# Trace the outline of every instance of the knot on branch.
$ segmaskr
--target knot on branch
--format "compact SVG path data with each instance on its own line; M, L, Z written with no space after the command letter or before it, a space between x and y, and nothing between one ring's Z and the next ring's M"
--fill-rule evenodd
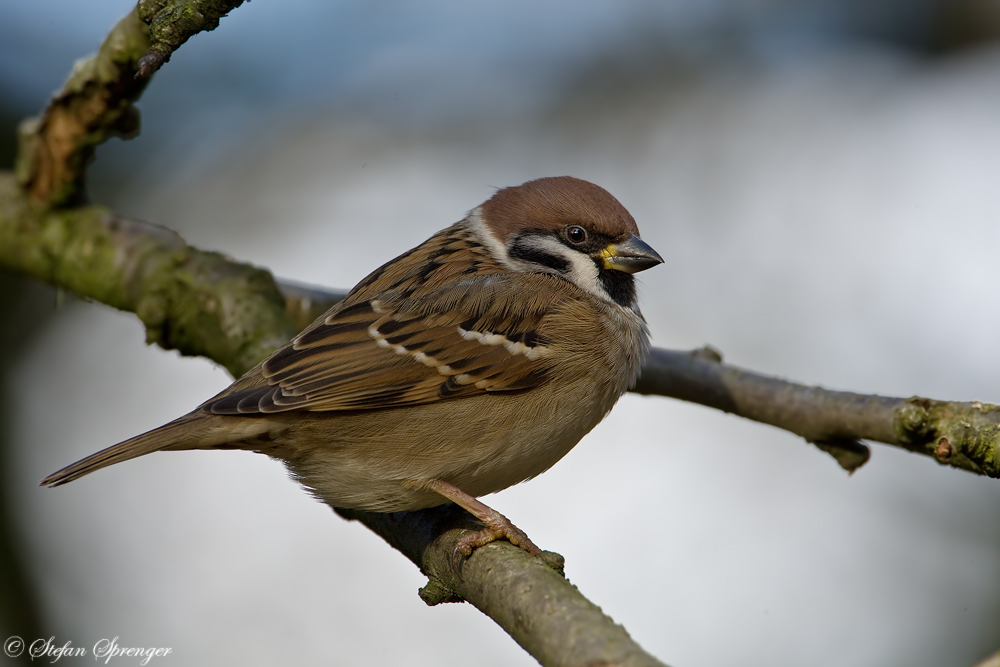
M898 440L908 449L931 456L939 462L996 478L1000 476L1000 407L975 401L969 403L931 400L919 397L909 398L895 413L894 426Z
M427 584L418 591L419 597L429 606L433 606L444 603L458 603L465 602L465 599L453 591L438 579L434 578L429 578Z
M933 428L929 412L932 401L918 397L911 397L896 411L894 427L900 442L915 444L927 440Z
M429 606L445 603L466 602L465 598L448 586L443 579L433 574L428 574L428 583L418 591L419 597ZM544 550L536 559L557 573L565 580L565 558L559 553ZM450 567L451 572L448 576L452 577L461 576L462 565L466 559L455 549L450 559L446 559ZM429 561L428 566L433 564Z
M707 344L690 352L692 359L704 361L717 364L721 364L723 360L723 356L721 352L709 344Z
M865 464L870 459L871 451L869 447L854 439L830 439L826 440L819 440L812 442L816 447L833 457L840 466L850 475Z

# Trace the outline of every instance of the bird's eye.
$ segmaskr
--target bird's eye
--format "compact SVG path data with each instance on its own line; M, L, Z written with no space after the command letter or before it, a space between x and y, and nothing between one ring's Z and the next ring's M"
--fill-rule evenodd
M580 244L587 240L587 232L582 226L573 225L566 228L565 233L567 239L574 244Z

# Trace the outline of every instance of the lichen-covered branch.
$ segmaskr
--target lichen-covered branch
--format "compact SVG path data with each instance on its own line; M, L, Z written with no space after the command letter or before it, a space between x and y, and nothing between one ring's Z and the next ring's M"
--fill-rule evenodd
M238 377L298 332L285 310L284 300L268 271L234 261L218 253L200 251L187 245L179 235L163 227L118 216L101 207L50 209L31 203L9 173L0 172L0 268L25 273L83 297L136 313L146 326L148 342L189 355L205 356L218 362Z
M467 559L457 551L457 542L466 530L477 530L481 527L464 511L453 505L415 512L390 514L337 510L345 518L359 520L414 562L430 580L419 594L428 604L467 601L489 616L544 666L610 665L662 667L662 663L642 649L621 626L616 624L566 580L562 572L563 557L548 551L537 559L506 542L495 542L477 550Z
M134 9L113 28L95 55L77 62L62 90L55 95L41 116L27 119L21 124L16 172L21 185L35 202L56 206L70 205L83 202L85 169L93 157L96 146L113 136L134 136L139 131L139 112L133 105L144 89L148 79L136 80L134 75L139 59L149 50L149 31Z
M113 136L132 137L139 132L139 112L134 106L153 73L193 34L218 27L220 18L241 4L243 0L143 0L112 29L96 54L76 63L68 80L51 101L41 116L24 120L19 131L19 147L16 171L19 182L35 202L55 206L69 206L83 203L85 199L84 176L97 146Z
M138 62L137 78L145 80L170 59L171 54L192 36L200 32L214 30L219 24L220 19L230 11L240 6L244 0L140 0L137 6L139 18L149 26L151 42L146 52Z

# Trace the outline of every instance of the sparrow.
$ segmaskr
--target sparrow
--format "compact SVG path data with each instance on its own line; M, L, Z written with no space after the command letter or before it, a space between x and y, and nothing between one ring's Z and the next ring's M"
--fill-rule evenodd
M560 459L595 427L636 380L649 344L648 330L638 307L634 275L664 260L641 239L634 219L610 193L589 182L566 176L543 178L500 190L460 221L370 273L342 300L293 339L219 394L172 422L96 453L46 477L40 484L54 487L113 464L161 450L236 449L259 452L282 461L296 481L329 506L380 512L416 510L453 502L479 519L486 528L463 536L457 545L463 554L502 537L535 556L541 552L520 528L477 499L541 474Z

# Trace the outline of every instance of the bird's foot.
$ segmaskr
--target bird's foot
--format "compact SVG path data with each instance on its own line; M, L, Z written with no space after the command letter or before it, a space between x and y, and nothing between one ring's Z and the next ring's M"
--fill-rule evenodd
M528 537L525 533L504 516L452 484L439 480L404 483L411 488L426 488L434 491L463 508L486 525L484 529L460 538L457 545L459 552L466 556L471 555L472 551L489 543L504 538L533 556L539 556L543 552Z
M486 518L478 517L488 525L480 531L463 536L457 543L458 550L465 556L470 556L473 550L496 540L505 538L514 545L522 549L533 556L539 556L542 552L528 537L525 532L519 529L508 519L498 512L491 510L493 515Z

